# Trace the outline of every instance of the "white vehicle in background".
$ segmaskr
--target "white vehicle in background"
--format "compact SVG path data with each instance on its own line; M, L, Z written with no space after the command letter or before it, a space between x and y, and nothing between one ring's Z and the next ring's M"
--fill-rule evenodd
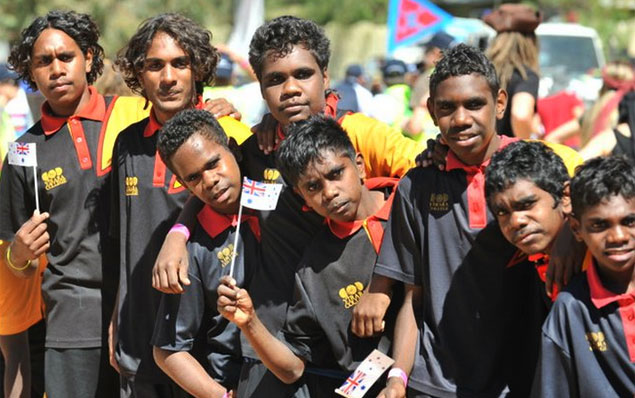
M579 98L588 104L594 102L602 85L602 80L598 72L593 74L604 66L605 60L600 39L595 29L572 23L563 23L547 22L539 25L536 30L536 34L539 40L539 49L540 81L539 96L543 97L554 94L562 90L569 90L575 92Z

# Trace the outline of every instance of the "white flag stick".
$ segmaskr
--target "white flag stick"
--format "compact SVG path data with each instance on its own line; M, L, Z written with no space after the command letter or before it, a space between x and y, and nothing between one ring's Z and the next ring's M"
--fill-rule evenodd
M36 205L36 209L39 215L40 212L39 199L38 187L37 180L37 166L34 165L33 167L34 181L35 197Z
M239 231L241 223L242 209L243 209L242 202L241 202L239 206L238 219L235 235L234 243L232 253L230 271L229 276L233 278L233 276L235 261L237 250Z

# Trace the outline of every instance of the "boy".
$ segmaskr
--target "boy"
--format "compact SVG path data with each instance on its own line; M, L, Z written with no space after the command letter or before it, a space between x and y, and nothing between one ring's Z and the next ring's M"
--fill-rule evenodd
M571 198L573 213L571 224L576 238L585 242L591 255L586 272L576 276L564 291L560 293L543 327L541 357L534 382L533 395L539 397L599 397L623 397L635 395L635 168L627 159L619 157L593 158L578 168L571 182Z
M277 151L277 164L282 175L313 211L325 218L325 224L308 245L295 273L295 293L287 312L283 332L287 346L264 326L255 310L247 290L237 288L235 281L225 277L219 289L218 307L222 314L237 325L265 365L282 381L289 384L294 383L305 373L310 397L330 397L354 369L378 345L378 339L359 339L349 333L352 309L356 305L371 277L392 201L392 192L397 183L395 178L370 178L364 184L365 173L362 156L356 153L352 144L344 131L335 120L317 115L290 128L288 136Z
M233 276L240 286L246 286L260 260L258 244L259 230L257 218L244 208L241 221L237 220L242 184L241 173L237 162L229 148L228 139L221 127L210 113L202 110L189 109L181 112L166 122L159 133L158 150L162 159L187 189L206 204L197 216L198 222L188 243L190 257L189 278L191 283L182 295L163 295L156 319L154 334L152 338L154 357L159 367L184 389L195 397L222 396L237 385L242 359L238 329L216 312L216 292L221 276L229 274L236 227L237 222L248 221L241 226ZM207 339L211 377L189 352L193 348L198 334Z
M153 359L150 342L161 295L151 287L151 270L161 244L189 195L157 155L157 132L162 125L178 112L184 109L204 106L200 98L202 88L214 79L218 55L211 43L211 33L188 18L176 13L166 13L145 20L120 53L117 62L127 83L132 90L144 96L151 104L149 116L124 130L118 137L114 148L113 159L111 206L113 210L111 233L120 257L120 273L117 306L114 312L111 331L111 363L120 371L121 397L156 397L170 392L171 396L180 396L184 393L157 368ZM241 142L250 134L248 127L229 117L223 117L220 122L229 134Z
M518 322L519 313L505 298L517 288L506 269L512 265L527 267L515 258L516 249L503 239L486 206L484 191L484 172L493 153L514 140L495 134L496 119L501 117L506 105L506 93L500 87L493 65L479 50L465 45L459 45L447 51L430 78L430 96L427 106L449 149L444 172L432 167L413 169L400 183L375 272L389 286L395 280L405 283L405 299L396 325L393 354L396 361L394 367L403 376L389 378L384 396L404 396L407 373L412 368L408 385L412 396L449 396L465 394L497 396L505 393L512 378L531 378L533 366L521 364L527 374L511 374L509 363L505 358L506 350L517 337L506 332ZM418 338L419 352L415 352Z
M41 214L36 212L33 173L25 168L4 164L0 184L0 239L11 242L1 253L7 264L19 273L32 276L37 269L37 258L46 251L49 263L43 273L42 294L46 309L45 388L48 397L112 397L118 393L117 376L108 365L106 330L115 295L117 269L107 237L109 212L107 201L112 142L120 130L142 117L128 110L130 104L120 98L102 97L90 85L101 73L103 65L103 50L98 43L99 30L89 15L66 11L53 11L36 19L22 33L22 37L12 49L9 61L19 75L34 89L38 89L47 100L42 108L42 119L20 137L20 142L37 144L38 184Z

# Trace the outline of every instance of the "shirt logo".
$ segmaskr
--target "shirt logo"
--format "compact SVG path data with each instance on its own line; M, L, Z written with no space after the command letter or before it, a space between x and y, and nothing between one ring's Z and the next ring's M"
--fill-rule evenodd
M342 300L346 309L355 306L364 293L364 286L361 282L357 281L339 290L339 295Z
M217 257L221 264L222 268L226 267L231 262L234 245L230 244L220 250L217 254ZM238 257L238 253L235 253L234 257L236 258Z
M585 334L585 336L589 344L590 351L600 351L602 352L607 350L607 346L603 332L590 332Z
M126 177L125 182L125 195L128 196L138 196L138 177Z
M60 166L50 170L43 173L41 177L45 185L45 190L49 190L64 184L67 183L67 180L63 174L63 170Z
M449 206L448 201L449 197L447 193L439 194L432 193L430 197L429 208L430 211L441 212L449 210Z
M280 177L280 173L277 169L273 168L266 168L263 173L263 178L265 183L275 183Z

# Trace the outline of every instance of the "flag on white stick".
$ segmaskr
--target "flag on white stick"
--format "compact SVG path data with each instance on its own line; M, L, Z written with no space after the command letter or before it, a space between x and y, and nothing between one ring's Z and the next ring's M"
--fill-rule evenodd
M276 207L278 199L282 189L282 184L257 182L244 177L243 184L243 189L241 197L241 205L247 207L258 210L274 210Z
M361 398L372 386L377 380L395 361L375 348L360 364L355 370L346 380L343 385L336 389L335 392L340 395L349 398Z
M36 147L36 143L25 143L13 142L9 144L8 160L9 164L19 166L37 166Z

